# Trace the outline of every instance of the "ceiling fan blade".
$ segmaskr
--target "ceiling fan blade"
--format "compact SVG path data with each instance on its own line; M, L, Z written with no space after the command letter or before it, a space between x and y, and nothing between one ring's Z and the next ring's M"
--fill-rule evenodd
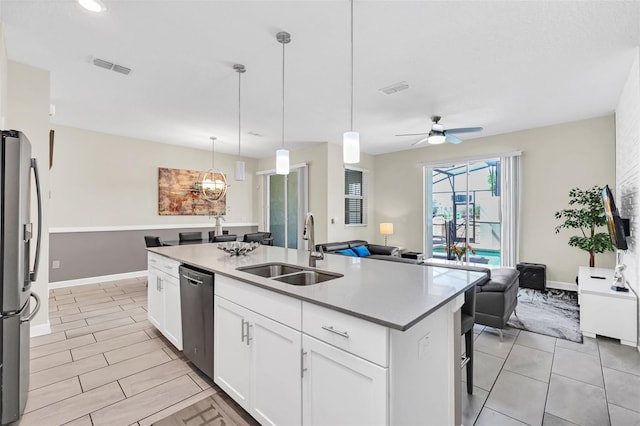
M445 132L448 133L469 133L482 131L484 129L481 127L470 127L468 128L462 128L446 129Z
M462 142L462 140L457 137L453 135L448 134L448 132L445 132L446 139L444 140L447 142L455 144L458 144Z
M428 140L428 136L426 137L425 137L413 143L411 146L415 146L425 142Z
M416 133L412 134L397 134L394 136L415 136L428 135L428 133Z

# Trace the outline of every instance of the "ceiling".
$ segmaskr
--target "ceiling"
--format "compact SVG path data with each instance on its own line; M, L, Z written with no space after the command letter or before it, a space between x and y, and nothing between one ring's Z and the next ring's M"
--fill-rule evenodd
M282 144L282 47L274 36L281 30L291 32L292 42L286 46L285 113L285 146L294 150L316 142L341 143L343 132L349 130L350 46L349 1L276 1L102 0L108 9L99 15L85 10L72 0L0 0L8 59L51 71L51 101L55 106L54 124L172 144L210 149L210 136L217 136L216 152L238 153L238 76L232 64L243 63L248 71L242 75L242 155L258 158L271 156ZM430 129L430 115L441 115L444 128L482 126L483 132L461 135L460 150L474 138L612 114L640 42L640 1L605 1L382 1L354 0L354 130L359 130L362 150L372 155L408 149L419 137L396 137L400 133L420 133ZM133 69L128 76L91 65L93 56ZM410 88L388 96L378 90L403 80Z

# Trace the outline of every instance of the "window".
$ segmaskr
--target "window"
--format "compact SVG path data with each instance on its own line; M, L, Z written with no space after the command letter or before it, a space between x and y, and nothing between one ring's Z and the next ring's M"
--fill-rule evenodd
M368 175L367 171L358 169L345 167L345 225L367 225L367 195L368 187L367 183Z

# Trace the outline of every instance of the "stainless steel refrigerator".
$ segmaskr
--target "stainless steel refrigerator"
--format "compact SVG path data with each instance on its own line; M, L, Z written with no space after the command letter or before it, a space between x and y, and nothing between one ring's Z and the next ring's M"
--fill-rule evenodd
M31 291L31 285L36 279L37 275L41 236L41 195L36 160L31 157L31 145L27 138L19 131L1 131L2 139L0 155L0 303L0 423L4 425L19 419L25 408L29 383L30 322L39 309L40 301L37 295ZM31 244L33 228L30 217L31 191L31 174L33 170L37 201L38 216L37 235L33 268L31 270ZM32 310L30 300L32 296L36 303Z

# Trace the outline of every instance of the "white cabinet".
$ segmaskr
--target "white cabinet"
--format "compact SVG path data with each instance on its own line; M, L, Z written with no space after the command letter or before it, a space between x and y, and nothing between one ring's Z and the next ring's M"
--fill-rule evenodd
M599 335L620 339L621 344L632 346L637 346L637 297L631 288L628 292L619 292L611 289L614 279L614 273L613 269L580 267L578 293L580 309L580 327L583 335L594 338Z
M240 405L262 424L285 425L301 424L301 396L300 379L301 333L293 329L216 295L214 299L215 320L214 325L215 333L214 381Z
M174 260L152 253L148 253L148 320L178 349L183 350L182 335L182 328L179 275L179 269L180 263Z
M383 425L388 424L387 394L388 384L388 369L370 362L303 334L303 425Z
M393 330L379 324L264 289L217 274L215 287L214 382L262 424L287 425L441 425L454 423L455 371L459 369L459 356L455 354L454 343L461 338L454 326L453 315L463 304L462 294L405 331Z

